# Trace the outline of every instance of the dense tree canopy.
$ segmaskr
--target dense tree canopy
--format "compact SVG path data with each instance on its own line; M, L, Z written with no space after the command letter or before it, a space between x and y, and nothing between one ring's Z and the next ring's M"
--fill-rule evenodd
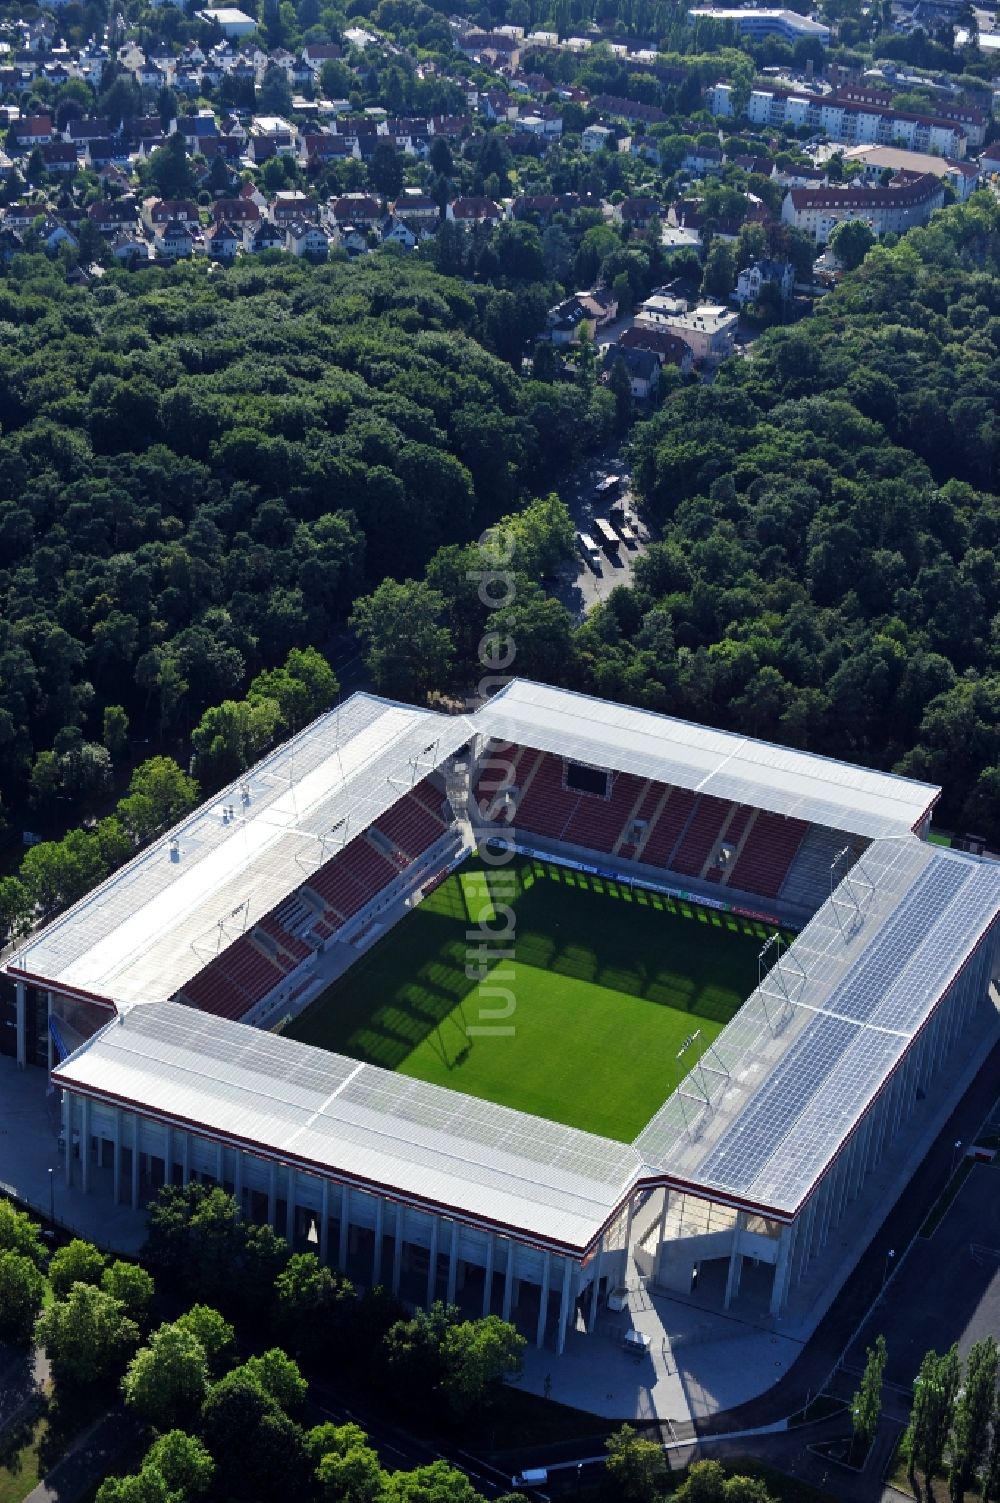
M520 300L505 291L443 279L427 267L377 258L365 265L240 264L220 279L193 265L136 277L113 271L95 289L68 288L55 266L36 256L17 260L0 289L0 315L5 333L0 404L0 793L8 806L32 796L47 810L55 793L79 806L102 795L126 736L184 736L208 707L236 700L251 676L339 629L362 589L421 570L438 546L467 540L480 526L551 482L576 454L610 430L606 394L525 380L515 373L523 347ZM206 728L205 746L225 748L230 732Z

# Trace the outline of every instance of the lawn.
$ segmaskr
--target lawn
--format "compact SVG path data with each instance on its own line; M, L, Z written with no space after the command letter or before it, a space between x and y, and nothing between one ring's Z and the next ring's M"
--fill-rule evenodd
M700 1049L716 1036L757 982L757 954L770 931L763 925L528 858L494 870L472 857L287 1029L293 1037L463 1092L624 1141L632 1140L677 1082L677 1052L688 1035L700 1028ZM509 926L513 940L500 938Z

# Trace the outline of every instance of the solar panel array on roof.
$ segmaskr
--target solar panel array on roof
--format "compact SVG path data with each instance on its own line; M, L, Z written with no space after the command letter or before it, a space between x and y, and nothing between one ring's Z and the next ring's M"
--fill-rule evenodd
M668 1100L635 1141L650 1166L711 1191L790 1215L802 1203L960 968L995 921L1000 907L1000 866L973 862L912 839L874 843L851 878L820 910L779 965L757 989L682 1084L683 1093Z

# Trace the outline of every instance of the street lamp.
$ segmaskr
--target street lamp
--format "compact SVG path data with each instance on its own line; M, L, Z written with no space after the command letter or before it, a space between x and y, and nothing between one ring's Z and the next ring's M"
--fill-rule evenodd
M895 1256L895 1248L889 1248L887 1253L883 1271L883 1275L881 1288L883 1291L888 1279L890 1267Z
M50 1222L54 1227L54 1169L50 1166L48 1170L49 1190Z
M956 1140L954 1144L953 1155L949 1180L954 1177L960 1152L963 1146L962 1140Z

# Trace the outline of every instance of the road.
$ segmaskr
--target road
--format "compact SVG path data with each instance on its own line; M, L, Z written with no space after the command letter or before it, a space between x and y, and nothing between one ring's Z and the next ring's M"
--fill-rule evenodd
M603 452L569 474L557 488L557 492L568 508L577 532L592 532L594 520L599 516L607 520L610 515L610 500L599 500L595 491L598 480L604 475L615 474L621 477L621 486L616 500L621 499L631 517L630 526L638 541L631 547L622 542L617 550L603 551L596 569L579 555L561 570L553 592L579 621L618 585L631 585L635 563L646 550L650 537L649 529L635 519L631 478L623 446L619 445Z

